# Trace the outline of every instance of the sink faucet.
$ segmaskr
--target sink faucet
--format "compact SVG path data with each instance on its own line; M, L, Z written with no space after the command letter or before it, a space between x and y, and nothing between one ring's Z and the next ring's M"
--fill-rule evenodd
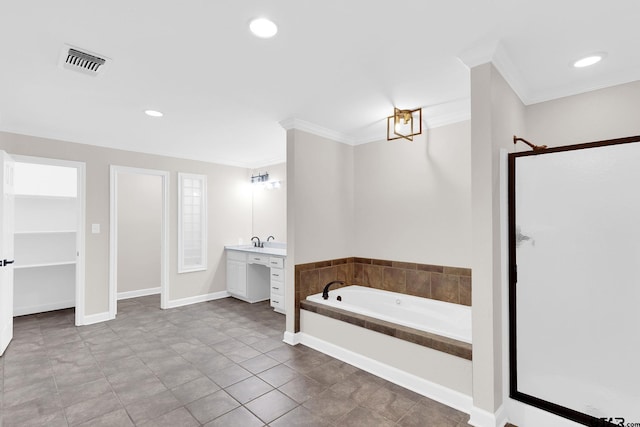
M274 236L270 235L269 237L268 235L267 242L271 241L270 240L270 239L275 240Z
M251 239L252 242L254 247L263 247L263 243L260 241L259 237L255 236L254 235ZM257 238L257 242L255 241Z
M328 283L326 285L323 290L322 294L322 298L325 300L327 300L329 296L329 289L332 284L337 284L335 283L344 284L344 281L335 280Z

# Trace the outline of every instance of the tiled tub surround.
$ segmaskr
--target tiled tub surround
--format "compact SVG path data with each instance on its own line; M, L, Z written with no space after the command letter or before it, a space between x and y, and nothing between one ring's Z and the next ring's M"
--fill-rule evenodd
M471 269L445 266L351 257L297 265L295 267L295 332L300 332L300 302L308 296L322 291L326 283L335 280L342 280L347 285L359 285L464 305L471 306ZM337 283L332 289L340 287Z

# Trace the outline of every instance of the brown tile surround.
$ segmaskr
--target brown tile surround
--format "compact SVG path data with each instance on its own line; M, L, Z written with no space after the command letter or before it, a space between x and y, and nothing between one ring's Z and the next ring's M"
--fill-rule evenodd
M295 332L300 331L299 318L300 302L309 295L321 292L326 283L335 280L345 281L345 285L358 285L365 286L454 303L471 306L471 269L365 258L352 257L295 265ZM334 285L332 289L339 287Z
M311 301L303 300L300 308L313 312L387 335L440 351L472 361L472 345L467 343L430 333L384 321L367 316L328 306Z

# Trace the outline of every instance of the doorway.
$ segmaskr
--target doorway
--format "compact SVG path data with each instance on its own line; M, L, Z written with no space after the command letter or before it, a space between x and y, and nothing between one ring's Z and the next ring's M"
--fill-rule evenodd
M166 308L168 297L168 191L169 172L163 171L117 166L111 165L110 260L109 312L112 319L117 315L117 300L156 294L160 293L160 308Z
M85 238L84 234L85 212L85 163L27 156L12 155L14 162L14 205L15 211L14 254L15 258L14 273L13 315L23 315L68 308L75 308L75 325L84 325L85 286L84 273L85 256L84 252Z

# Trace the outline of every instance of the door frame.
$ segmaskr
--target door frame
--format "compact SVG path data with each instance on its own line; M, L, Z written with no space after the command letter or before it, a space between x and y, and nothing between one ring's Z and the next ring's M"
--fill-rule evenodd
M27 163L59 166L73 168L77 169L77 195L78 201L76 243L77 252L76 263L75 307L75 326L85 325L85 296L86 292L85 269L85 229L86 207L86 163L82 162L50 158L35 156L30 156L10 154L14 161L20 163Z
M168 242L169 234L169 179L170 173L166 171L114 165L110 165L110 245L109 268L109 318L112 319L116 317L117 311L117 274L118 244L118 176L120 173L124 173L153 176L159 176L162 180L162 199L161 254L161 275L160 279L161 283L161 308L166 310L169 296L169 276L168 272L169 264L169 246Z

